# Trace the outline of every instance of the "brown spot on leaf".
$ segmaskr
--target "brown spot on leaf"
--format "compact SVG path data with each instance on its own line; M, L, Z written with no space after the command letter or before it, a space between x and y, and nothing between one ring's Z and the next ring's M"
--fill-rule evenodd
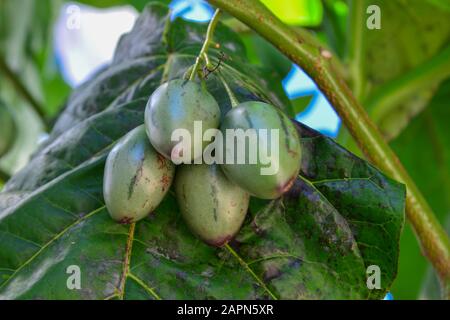
M265 281L269 281L280 276L281 274L281 272L279 268L274 264L269 264L266 269L264 276Z
M253 222L252 220L251 227L257 235L262 236L264 234L264 230L259 227L254 220Z

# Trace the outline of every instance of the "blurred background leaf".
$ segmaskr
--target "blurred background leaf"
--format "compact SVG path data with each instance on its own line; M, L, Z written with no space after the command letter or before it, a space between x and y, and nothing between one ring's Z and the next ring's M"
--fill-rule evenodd
M322 4L320 0L285 0L281 1L277 0L261 0L277 17L285 23L291 25L314 26L318 26L321 22L322 18L323 10Z
M410 124L391 144L403 163L405 167L419 186L442 224L446 223L446 219L450 214L450 128L448 124L450 117L449 103L450 99L450 78L440 86L438 91L424 111L410 123ZM410 226L407 225L401 239L401 252L399 266L399 275L394 285L393 291L400 297L413 299L417 298L417 294L422 286L428 263L422 255L416 241Z
M420 113L430 100L440 82L450 75L450 48L448 48L450 37L450 12L444 11L426 1L418 0L403 1L355 0L350 2L349 31L349 37L347 61L351 71L353 86L357 97L361 99L371 115L387 138L391 139L398 135L416 115ZM366 21L369 16L367 9L369 5L375 5L379 7L381 15L380 28L371 30L366 27Z
M441 292L439 279L434 269L428 265L425 278L422 284L419 299L426 300L437 300L441 299L440 290ZM447 233L450 233L450 213L448 211L445 224Z
M445 10L450 11L450 1L448 0L425 0L427 1L431 4L432 4L440 8Z
M108 8L116 6L130 5L137 9L138 11L142 11L146 4L150 2L158 2L167 4L171 3L171 0L151 0L153 1L145 0L80 0L77 2L84 4L100 8Z
M70 89L63 80L56 65L53 53L53 23L58 14L62 1L54 0L44 0L40 1L26 0L19 1L3 0L0 4L0 77L0 97L8 107L12 114L17 128L14 145L5 156L0 159L0 169L10 174L15 172L28 162L29 157L37 146L38 140L42 137L51 118L56 115Z
M13 117L12 112L2 100L0 100L0 157L7 153L11 147L14 143L15 136L17 131L17 128Z
M43 0L39 1L27 0L17 1L5 0L0 3L0 52L7 65L18 77L49 116L55 115L62 102L69 92L69 88L62 79L56 65L53 52L53 25L59 13L62 1L54 0ZM59 90L53 90L56 84Z
M323 21L320 28L323 33L327 43L334 51L340 58L344 58L346 52L347 38L347 34L348 22L347 22L349 10L347 3L343 0L323 0Z

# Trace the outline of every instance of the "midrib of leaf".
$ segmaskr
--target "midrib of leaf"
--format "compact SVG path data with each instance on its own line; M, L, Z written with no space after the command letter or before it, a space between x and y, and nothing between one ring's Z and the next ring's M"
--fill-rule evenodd
M139 278L135 275L133 273L129 272L128 275L129 278L133 280L139 285L146 291L158 300L162 300L162 299L153 289L148 286Z
M269 295L273 300L278 300L278 299L271 291L267 286L255 273L249 266L245 261L244 259L240 257L238 253L226 243L225 247L238 261L241 265L255 280Z
M60 238L66 233L70 230L75 227L80 223L88 219L97 213L102 211L106 207L103 205L80 218L75 221L69 225L60 232L53 237L45 244L33 255L18 268L14 272L0 287L0 291L4 287L14 278L16 274L20 272L23 268L29 264L41 254L54 242Z
M120 300L123 300L125 292L126 279L127 279L129 273L129 269L131 258L132 249L133 245L135 229L136 222L135 222L130 225L126 246L125 255L123 266L123 270L121 280L119 286L119 296Z

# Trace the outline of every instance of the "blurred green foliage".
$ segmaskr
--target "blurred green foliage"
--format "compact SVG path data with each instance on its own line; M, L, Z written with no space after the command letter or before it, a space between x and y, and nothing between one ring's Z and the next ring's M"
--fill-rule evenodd
M63 1L53 0L23 0L19 1L3 0L0 4L0 67L0 97L11 111L17 127L14 146L0 161L0 169L7 173L12 174L25 164L36 147L40 136L56 114L70 91L69 87L63 80L57 68L53 53L53 25Z
M445 224L446 220L450 218L450 127L448 123L450 116L450 109L448 103L450 99L450 79L442 84L434 97L422 113L410 122L409 126L392 142L392 146L402 161L405 167L419 186L442 224ZM422 286L422 282L425 278L425 272L428 264L421 253L410 226L408 226L402 235L401 244L401 253L399 265L399 277L393 286L399 297L412 299L416 298L418 293Z
M285 0L281 1L277 0L261 0L278 18L287 24L294 25L309 26L311 27L320 25L322 20L323 10L322 4L320 0Z

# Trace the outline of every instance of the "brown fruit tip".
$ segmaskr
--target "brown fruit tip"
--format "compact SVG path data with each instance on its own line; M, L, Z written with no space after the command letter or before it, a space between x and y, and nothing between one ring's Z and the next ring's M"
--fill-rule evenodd
M205 240L205 242L209 245L216 247L221 247L227 244L229 241L233 239L233 236L230 235L226 235L228 236L221 237L217 239L211 240Z
M282 194L286 193L293 185L295 181L297 176L294 176L290 178L285 184L281 185L278 186L277 190Z
M126 216L122 218L117 222L120 224L129 224L133 223L133 218L129 217L126 217Z

